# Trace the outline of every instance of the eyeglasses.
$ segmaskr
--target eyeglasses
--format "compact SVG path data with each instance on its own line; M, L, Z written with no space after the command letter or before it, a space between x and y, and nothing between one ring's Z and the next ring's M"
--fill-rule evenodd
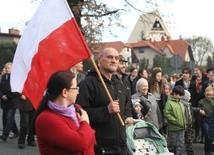
M75 88L70 87L69 89L74 89L78 91L79 91L79 87L75 87Z

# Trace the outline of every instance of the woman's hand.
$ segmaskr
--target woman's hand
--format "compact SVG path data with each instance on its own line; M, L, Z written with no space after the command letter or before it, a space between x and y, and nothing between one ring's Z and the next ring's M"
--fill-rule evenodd
M78 112L77 115L80 122L85 121L89 124L90 122L89 123L89 118L87 112L85 110L81 109L80 108L81 114L81 116Z

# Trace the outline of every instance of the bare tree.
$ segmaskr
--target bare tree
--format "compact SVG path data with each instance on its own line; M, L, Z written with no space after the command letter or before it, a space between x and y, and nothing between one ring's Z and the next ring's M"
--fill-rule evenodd
M214 48L212 44L212 41L206 37L198 36L194 36L191 38L186 39L187 42L190 43L192 48L195 61L196 65L202 66L206 64L208 62L206 62L209 55L210 57L212 53L214 49Z

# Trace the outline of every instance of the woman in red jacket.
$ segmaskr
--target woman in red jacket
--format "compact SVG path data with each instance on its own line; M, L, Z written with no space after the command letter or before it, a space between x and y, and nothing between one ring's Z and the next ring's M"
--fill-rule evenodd
M58 71L51 76L48 82L45 96L44 97L37 112L36 119L35 128L39 146L39 150L42 155L93 155L94 153L95 135L95 131L90 127L89 123L89 119L87 113L82 109L77 108L75 103L76 97L78 93L78 89L76 79L74 74L69 71Z

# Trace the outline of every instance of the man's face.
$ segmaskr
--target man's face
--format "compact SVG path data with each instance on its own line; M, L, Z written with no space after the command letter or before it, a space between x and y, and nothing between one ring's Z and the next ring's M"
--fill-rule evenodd
M99 65L100 69L104 70L105 71L110 73L114 73L117 69L119 64L119 54L117 50L113 48L107 48L102 54L99 59Z
M202 73L198 68L195 68L194 71L195 76L197 77L201 77Z
M183 74L182 72L183 78L185 80L189 80L190 78L190 74L186 71L184 70Z
M120 61L118 67L117 71L119 72L117 73L124 74L125 74L126 66L126 62L122 61Z
M5 72L8 74L12 73L11 72L12 66L11 65L7 65L5 68Z
M147 71L145 70L144 70L140 73L141 77L142 77L146 79L148 79L148 75L149 76Z
M213 97L213 91L211 90L212 91L207 91L205 92L205 96L208 101L211 101Z
M210 70L208 74L209 80L210 82L214 82L214 73L211 71Z
M83 62L79 62L79 63L75 65L78 72L82 72L83 70Z

